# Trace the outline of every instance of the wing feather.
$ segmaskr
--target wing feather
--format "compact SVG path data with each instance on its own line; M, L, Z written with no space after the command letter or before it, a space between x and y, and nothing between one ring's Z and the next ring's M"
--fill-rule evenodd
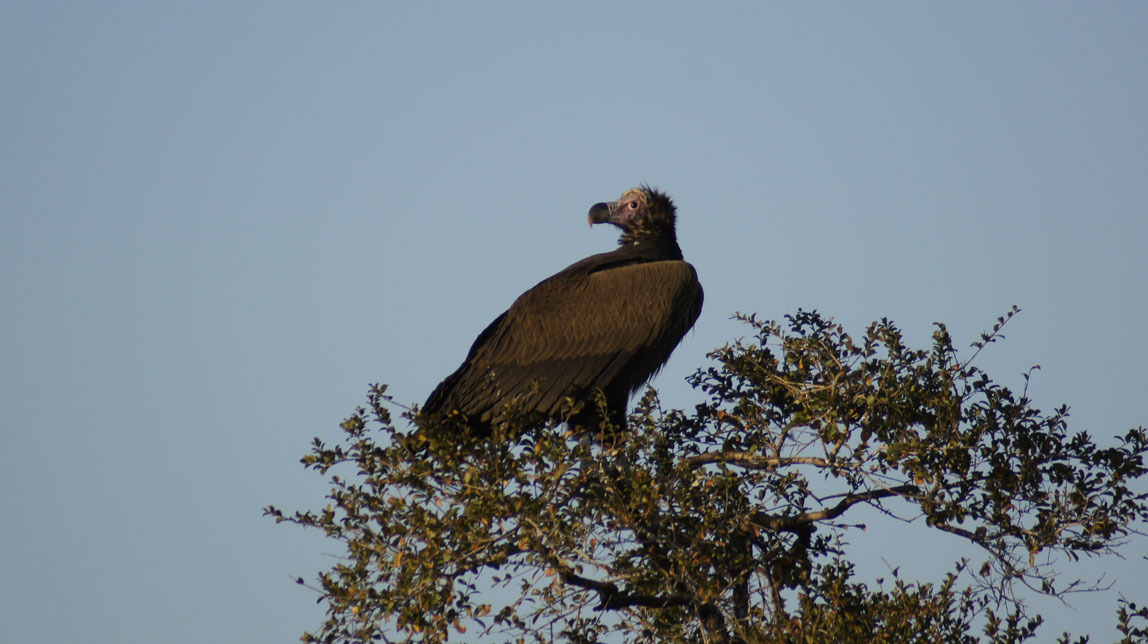
M596 388L625 397L642 384L663 364L686 331L692 326L700 310L701 290L693 267L681 260L667 260L612 266L600 271L579 263L528 290L478 337L464 364L433 393L426 408L443 412L454 409L487 422L497 416L499 406L527 393L536 381L541 380L539 391L518 401L524 408L554 414L564 396L582 396Z

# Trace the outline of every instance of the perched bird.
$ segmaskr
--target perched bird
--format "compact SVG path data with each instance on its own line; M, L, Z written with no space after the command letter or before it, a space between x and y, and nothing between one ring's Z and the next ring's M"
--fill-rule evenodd
M444 416L462 413L475 436L489 435L490 425L503 419L506 405L515 405L519 410L570 423L584 431L597 431L603 420L595 401L596 391L603 393L609 422L624 429L628 398L660 369L701 312L703 293L694 268L684 260L675 233L676 208L668 196L657 190L644 186L627 190L618 201L598 203L589 209L589 224L610 223L622 230L617 250L587 257L527 290L477 337L463 364L432 392L423 408L424 413ZM561 417L565 397L585 404L571 419Z

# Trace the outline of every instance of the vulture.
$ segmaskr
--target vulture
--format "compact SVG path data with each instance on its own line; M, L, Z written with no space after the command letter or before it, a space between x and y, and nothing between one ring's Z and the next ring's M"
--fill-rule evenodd
M506 407L568 423L574 430L598 432L604 419L624 430L628 398L660 369L701 312L703 292L694 268L684 260L675 233L676 207L667 195L645 185L625 191L619 200L594 204L588 213L589 224L610 223L622 231L617 249L588 257L531 287L479 334L461 366L438 385L424 404L422 412L440 417L462 415L474 436L489 436L491 424L505 419ZM571 418L561 416L567 396L582 405ZM597 393L603 394L607 418L600 417Z

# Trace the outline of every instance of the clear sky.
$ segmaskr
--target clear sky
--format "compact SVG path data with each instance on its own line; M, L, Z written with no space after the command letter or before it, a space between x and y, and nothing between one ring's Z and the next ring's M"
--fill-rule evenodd
M261 506L319 507L326 483L297 464L313 436L337 439L339 421L364 399L368 382L387 382L401 401L418 402L460 362L477 333L523 290L581 257L615 247L613 229L585 227L586 209L644 181L668 191L678 203L680 244L706 287L705 311L656 383L668 405L688 407L697 397L683 382L709 351L746 331L728 319L737 310L776 319L803 306L834 316L859 334L869 320L889 316L918 343L942 320L965 346L1014 303L1024 310L980 363L1009 386L1039 363L1030 392L1044 409L1068 402L1075 425L1105 438L1148 421L1148 288L1148 5L1142 2L784 3L703 3L49 2L0 3L0 508L0 639L11 642L290 642L323 619L312 593L291 583L332 565L336 544L261 517ZM1113 583L1109 593L1038 605L1050 618L1044 641L1067 628L1111 642L1116 593L1143 602L1148 593L1144 539L1120 561L1063 568ZM854 538L863 574L946 570L960 544L922 529Z

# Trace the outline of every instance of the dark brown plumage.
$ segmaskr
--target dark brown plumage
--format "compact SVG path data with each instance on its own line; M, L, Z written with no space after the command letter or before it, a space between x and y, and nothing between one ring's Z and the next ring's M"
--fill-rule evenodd
M603 392L610 422L624 427L628 398L660 369L701 311L703 293L693 267L684 261L675 234L675 207L667 195L645 186L626 191L618 201L595 204L589 211L589 223L611 223L623 231L616 250L585 258L529 289L479 335L462 365L436 388L423 406L424 413L440 415L463 413L475 434L488 435L491 423L501 420L507 404L595 431L602 421L593 402L595 391ZM560 418L565 396L588 404L574 418Z

